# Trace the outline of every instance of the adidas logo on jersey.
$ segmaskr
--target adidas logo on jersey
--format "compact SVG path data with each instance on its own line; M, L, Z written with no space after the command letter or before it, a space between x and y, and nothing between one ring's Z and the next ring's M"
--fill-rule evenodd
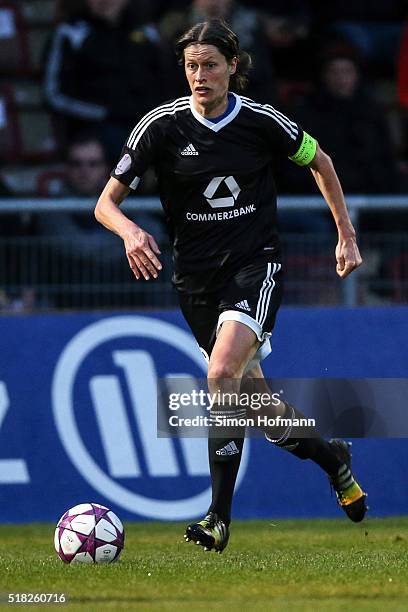
M240 302L235 304L236 307L247 311L250 311L251 309L247 301L248 300L244 300Z
M222 448L217 450L216 454L220 456L228 456L236 454L240 453L239 452L239 450L236 445L234 441L232 441L226 445Z
M194 145L190 143L188 146L181 151L181 155L186 156L198 156L199 154L197 150L195 149Z

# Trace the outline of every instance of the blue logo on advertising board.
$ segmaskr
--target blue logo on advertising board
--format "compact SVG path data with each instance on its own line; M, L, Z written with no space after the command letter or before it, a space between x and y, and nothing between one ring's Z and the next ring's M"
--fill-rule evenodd
M81 330L65 347L56 366L52 386L52 402L54 417L60 440L72 463L85 480L101 495L129 511L149 518L177 520L200 514L208 506L211 496L208 479L207 441L203 438L158 438L156 426L157 396L157 376L164 377L169 389L178 377L190 377L194 387L193 371L201 378L205 376L206 364L190 334L168 322L140 316L125 316L103 319ZM161 481L160 491L167 493L167 499L158 499L152 479ZM240 480L245 475L247 458L246 451L240 471ZM159 354L167 358L154 360Z

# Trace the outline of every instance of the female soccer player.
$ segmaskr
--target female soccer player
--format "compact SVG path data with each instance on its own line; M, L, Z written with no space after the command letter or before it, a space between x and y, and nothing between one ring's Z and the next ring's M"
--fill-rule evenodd
M332 213L338 232L336 255L338 276L344 278L362 263L340 184L330 158L322 151L317 142L296 123L268 104L260 104L237 94L244 87L250 64L250 56L240 51L237 37L223 21L215 20L195 25L178 40L176 49L192 94L155 108L136 125L125 145L119 162L98 201L95 212L97 220L123 239L128 261L136 279L157 277L161 269L158 246L154 238L123 214L119 207L130 191L135 189L148 166L154 165L158 178L160 195L173 247L174 270L173 281L178 293L182 311L208 363L208 386L211 393L239 392L243 380L257 390L267 388L259 363L270 351L269 339L281 300L282 265L276 226L275 160L282 156L310 169ZM211 506L204 519L187 527L185 537L220 553L228 543L232 497L240 462L245 432L244 428L209 437L209 459L213 493ZM278 432L265 430L267 439L302 459L311 459L327 472L339 503L351 520L361 522L366 511L365 494L351 473L351 456L346 442L340 440L326 441L315 432L309 438L290 425ZM245 409L239 405L225 405L222 401L212 408L212 416L245 416ZM291 406L282 401L269 415L292 419L301 414Z

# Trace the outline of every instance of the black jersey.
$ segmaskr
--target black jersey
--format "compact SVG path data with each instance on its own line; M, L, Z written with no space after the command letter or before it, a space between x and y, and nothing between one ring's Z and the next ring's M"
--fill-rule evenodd
M134 190L149 164L154 166L158 177L160 198L164 209L173 247L174 272L173 281L178 290L190 293L201 293L217 290L242 266L267 252L269 258L280 255L276 224L276 194L274 175L277 158L295 156L301 147L303 132L300 126L269 105L258 104L248 98L234 94L236 99L233 111L218 123L214 123L201 116L194 108L190 97L183 97L154 109L136 125L122 151L121 159L110 175Z

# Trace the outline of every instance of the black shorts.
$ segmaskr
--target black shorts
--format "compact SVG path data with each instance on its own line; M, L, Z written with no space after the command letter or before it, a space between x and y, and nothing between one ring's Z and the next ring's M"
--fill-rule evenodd
M276 314L282 301L282 272L280 263L268 261L263 258L244 266L226 282L225 287L216 292L197 295L179 293L180 306L183 314L192 331L201 350L208 361L215 343L218 331L223 322L227 320L233 320L241 322L253 330L261 344L256 361L262 359L271 352L269 340L275 323Z

